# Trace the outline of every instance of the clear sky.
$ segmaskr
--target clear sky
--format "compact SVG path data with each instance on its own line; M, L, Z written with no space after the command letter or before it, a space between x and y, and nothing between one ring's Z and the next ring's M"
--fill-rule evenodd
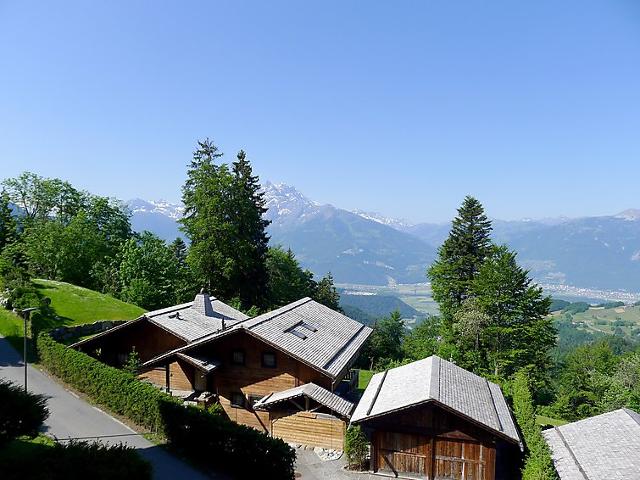
M259 1L255 2L57 1L0 0L0 177L13 176L24 170L60 177L93 192L116 197L177 200L196 138L212 137L230 160L244 147L262 179L292 184L312 199L345 208L360 208L421 221L449 220L465 194L476 194L492 217L508 219L565 215L572 216L607 214L640 205L640 3L636 0L436 1Z

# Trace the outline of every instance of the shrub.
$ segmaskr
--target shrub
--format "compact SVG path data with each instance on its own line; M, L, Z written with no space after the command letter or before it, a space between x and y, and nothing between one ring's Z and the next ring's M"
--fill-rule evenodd
M66 444L58 444L48 445L39 443L16 442L0 454L0 462L2 466L2 480L21 480L26 478L34 480L83 480L89 478L93 480L133 479L146 480L151 480L151 465L140 457L134 449L121 445L107 446L97 443L71 442Z
M55 341L47 333L43 333L38 336L37 347L41 363L52 373L114 412L128 418L137 424L156 432L162 430L163 422L160 411L160 401L178 402L153 386L139 381L136 377L127 372L108 366L83 353L67 347Z
M280 439L271 437L253 428L235 423L216 413L212 413L197 407L178 405L174 403L165 403L162 407L165 424L165 434L170 444L182 454L201 466L215 466L232 472L240 478L265 478L292 479L294 475L295 451Z
M344 452L346 456L349 468L363 470L367 468L367 460L369 452L369 442L359 426L349 426L346 432L345 439L345 445Z
M525 371L521 370L515 375L512 387L512 393L514 413L524 439L526 450L526 456L522 474L522 480L554 480L558 478L554 467L549 448L542 435L540 426L536 422L536 413L529 387L529 378Z
M49 416L49 412L46 406L46 400L44 396L34 394L30 392L25 392L22 387L1 379L0 380L0 447L12 440L20 436L25 436L33 437L37 436L39 428Z

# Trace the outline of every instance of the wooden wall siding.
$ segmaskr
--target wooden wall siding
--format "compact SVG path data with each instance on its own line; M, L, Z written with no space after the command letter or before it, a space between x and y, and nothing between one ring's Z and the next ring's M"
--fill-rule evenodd
M372 420L364 425L372 434L372 469L395 473L415 475L432 480L494 480L496 464L495 438L488 432L445 410L429 404L412 408Z
M140 361L144 362L158 355L182 346L186 345L185 341L175 336L146 320L143 320L113 332L81 346L81 350L93 356L98 348L101 352L100 360L111 365L119 365L122 363L118 356L130 354L134 346L140 357Z
M310 412L297 412L297 413L285 415L278 413L271 413L272 436L281 438L287 442L305 445L316 446L330 449L343 450L344 446L344 438L346 427L346 423L342 420L328 415L318 414Z
M262 397L270 393L285 390L312 381L326 388L331 389L331 379L323 374L273 348L244 332L238 332L193 350L194 355L202 355L220 360L222 365L209 375L207 386L208 390L218 394L220 403L230 419L242 424L250 426L267 433L272 433L268 412L254 411L248 403L249 396ZM262 352L273 352L276 356L276 368L267 368L262 366ZM246 408L231 407L231 397L234 392L241 392L247 400ZM243 350L245 357L245 365L236 365L231 362L234 350Z
M173 390L188 391L193 390L193 385L195 370L193 366L181 361L175 361L169 365L170 371L170 389ZM165 382L163 378L161 385L165 385Z
M138 377L140 380L149 382L153 384L161 387L166 389L166 369L163 365L162 367L157 367L142 371L139 373Z

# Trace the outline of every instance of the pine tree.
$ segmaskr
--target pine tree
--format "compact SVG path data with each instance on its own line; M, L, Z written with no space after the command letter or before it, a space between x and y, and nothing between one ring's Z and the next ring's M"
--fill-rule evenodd
M247 160L245 152L241 150L237 155L237 159L232 166L233 181L232 194L232 204L235 211L233 222L235 228L236 240L234 251L236 266L233 282L238 286L238 296L243 307L248 309L252 306L265 306L268 280L267 263L267 255L269 238L265 230L271 222L263 217L267 210L265 206L266 202L257 176L253 172L250 162Z
M187 174L187 179L182 189L182 198L186 213L181 220L182 230L190 240L191 244L187 258L189 264L199 282L211 293L229 301L236 295L231 280L234 267L231 250L234 242L234 233L231 223L232 213L229 207L230 191L233 179L226 165L219 165L215 162L223 155L211 140L198 141L198 147L194 153Z
M528 271L517 265L516 254L505 246L494 247L473 281L472 290L476 305L491 319L481 335L485 358L484 371L505 379L522 368L529 367L537 389L542 388L551 365L550 350L555 346L557 333L549 315L550 299L544 296L541 288L532 282Z
M263 306L266 302L268 276L266 264L269 238L265 232L269 222L263 218L266 208L258 177L254 175L244 152L240 152L230 171L228 165L216 163L222 154L211 140L199 141L188 171L188 178L183 188L183 202L185 206L185 215L181 221L183 230L191 241L187 260L194 273L211 293L226 300L238 299L242 308L247 309L253 306Z
M490 220L488 219L480 202L471 196L467 196L458 210L458 215L453 221L449 236L438 250L438 258L428 270L435 301L438 302L442 318L443 335L445 342L450 342L453 337L453 316L461 305L469 296L472 283L486 257L489 253L491 245L490 234L492 229Z
M325 276L316 284L313 295L314 300L336 311L342 312L340 305L340 296L334 284L334 280L330 272Z
M0 253L4 248L4 247L14 242L17 234L17 226L10 207L8 194L3 190L0 196Z

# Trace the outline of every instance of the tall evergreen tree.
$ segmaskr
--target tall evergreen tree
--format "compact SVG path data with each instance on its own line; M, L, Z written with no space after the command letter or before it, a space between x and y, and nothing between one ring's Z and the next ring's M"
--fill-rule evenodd
M241 150L232 166L233 181L232 186L232 205L234 209L234 216L233 221L235 229L236 239L234 251L236 266L233 282L238 285L238 294L241 304L245 308L256 306L262 307L266 305L268 274L266 265L269 238L265 230L271 222L263 217L267 210L266 203L258 178L253 172L252 167L246 156L245 152Z
M12 214L12 211L9 204L9 196L4 190L0 195L0 253L4 248L4 247L14 242L17 234L17 227L16 222Z
M458 216L454 218L449 236L438 250L438 258L428 270L428 275L431 281L434 299L438 302L442 318L443 335L445 342L450 342L453 337L453 316L464 300L469 297L472 283L485 259L489 253L491 245L490 234L492 229L490 220L488 219L480 202L471 196L467 196L458 210Z
M185 215L181 221L183 230L192 242L187 259L194 272L210 292L226 300L237 298L244 309L265 304L268 278L266 263L268 238L265 231L269 223L261 217L266 210L258 179L253 172L244 152L240 152L230 171L228 165L215 163L223 156L214 143L207 139L199 142L188 171L188 178L183 188L183 202L185 206Z
M537 389L543 388L551 364L550 351L556 342L556 332L552 319L548 316L551 300L544 296L541 288L532 282L528 272L517 264L515 252L511 251L505 246L493 247L489 256L481 267L472 285L472 291L476 304L488 318L481 337L485 355L483 364L475 368L481 367L487 372L506 379L521 368L529 367L531 378Z
M340 305L340 296L335 286L332 274L330 272L322 278L315 286L313 295L313 299L322 304L336 311L342 312Z

